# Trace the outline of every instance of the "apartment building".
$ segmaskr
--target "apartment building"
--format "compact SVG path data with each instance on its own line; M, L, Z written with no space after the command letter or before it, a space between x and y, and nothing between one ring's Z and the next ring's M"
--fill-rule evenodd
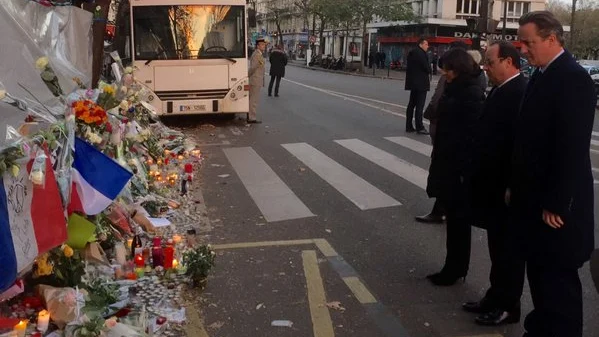
M479 17L481 10L481 0L411 0L410 2L415 13L422 18L419 22L386 21L376 20L369 25L370 51L382 50L387 54L387 60L404 62L409 50L415 47L417 40L421 37L427 38L431 46L430 50L432 54L437 53L441 55L446 51L450 43L457 40L462 40L468 44L472 43L471 39L474 34L468 27L466 19ZM517 34L518 20L522 15L531 11L544 10L546 6L545 0L521 0L517 1L507 1L506 30L505 40L512 41L518 48L519 44ZM483 40L502 40L503 17L505 1L490 1L489 3L489 17L498 24L495 30L482 37Z
M296 6L294 0L256 0L256 15L257 27L256 31L253 35L253 40L258 36L266 37L273 43L281 43L286 51L298 54L304 54L308 47L309 40L308 33L308 19L304 13ZM280 37L277 26L277 21L280 26Z

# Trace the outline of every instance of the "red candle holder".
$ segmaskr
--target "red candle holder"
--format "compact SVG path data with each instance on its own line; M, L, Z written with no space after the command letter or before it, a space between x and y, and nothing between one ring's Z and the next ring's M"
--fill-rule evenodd
M145 266L145 262L144 258L142 254L137 254L134 259L135 265L136 267L140 267L141 268Z

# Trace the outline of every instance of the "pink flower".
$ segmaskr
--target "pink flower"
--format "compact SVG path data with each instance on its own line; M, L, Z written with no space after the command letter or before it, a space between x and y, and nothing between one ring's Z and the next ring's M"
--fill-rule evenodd
M85 97L91 98L93 97L95 92L94 91L93 89L88 89L85 94L87 96Z
M117 318L115 317L111 317L111 318L106 320L104 325L110 329L114 328L117 324Z

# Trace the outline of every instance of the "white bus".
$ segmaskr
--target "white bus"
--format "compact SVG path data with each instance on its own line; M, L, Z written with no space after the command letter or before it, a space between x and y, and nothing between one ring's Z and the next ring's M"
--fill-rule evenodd
M131 42L130 46L132 62L136 69L136 80L150 91L148 99L159 115L226 113L247 113L249 109L249 88L248 75L246 5L245 0L130 0Z

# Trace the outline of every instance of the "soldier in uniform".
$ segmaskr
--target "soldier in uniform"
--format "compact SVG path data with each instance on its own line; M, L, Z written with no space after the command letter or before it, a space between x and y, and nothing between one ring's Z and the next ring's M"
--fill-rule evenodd
M249 78L249 83L250 87L249 96L250 103L249 112L247 119L247 123L261 123L261 121L257 120L256 113L261 88L264 87L265 61L263 54L266 48L266 41L262 38L258 38L256 41L256 49L253 53L250 59Z

